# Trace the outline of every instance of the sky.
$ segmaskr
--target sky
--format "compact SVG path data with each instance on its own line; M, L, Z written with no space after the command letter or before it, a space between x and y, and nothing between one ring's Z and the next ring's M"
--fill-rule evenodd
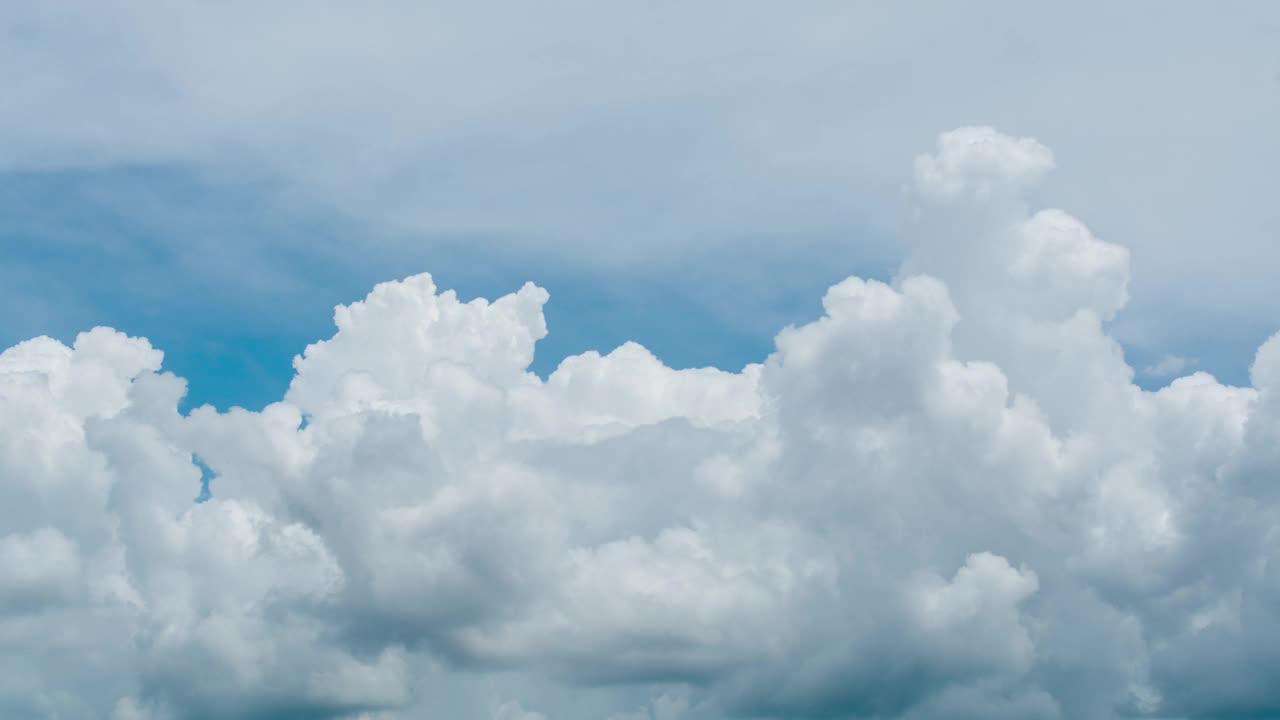
M199 3L53 1L2 7L0 15L0 503L0 715L17 718L224 719L724 720L730 718L1280 718L1276 480L1280 445L1279 245L1280 7L1272 3L706 3Z

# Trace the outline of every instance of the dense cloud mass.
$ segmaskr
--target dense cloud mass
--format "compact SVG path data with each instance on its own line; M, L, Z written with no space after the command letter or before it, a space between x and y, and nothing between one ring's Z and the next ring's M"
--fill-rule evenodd
M935 152L917 159L909 257L891 284L851 277L828 290L819 320L780 331L773 355L738 372L671 369L638 344L569 358L545 381L528 372L549 295L532 283L498 300L463 302L422 275L376 286L365 300L336 309L336 334L304 349L286 397L260 411L177 410L186 388L147 341L98 327L70 346L37 337L0 354L0 715L9 718L489 718L493 720L708 720L727 718L1280 718L1280 575L1269 566L1280 546L1273 476L1280 463L1280 337L1258 351L1249 388L1224 386L1204 372L1178 378L1157 392L1142 391L1105 325L1128 301L1129 255L1062 210L1028 208L1027 193L1055 164L1047 147L977 127L942 134ZM212 474L210 499L196 503L205 469Z

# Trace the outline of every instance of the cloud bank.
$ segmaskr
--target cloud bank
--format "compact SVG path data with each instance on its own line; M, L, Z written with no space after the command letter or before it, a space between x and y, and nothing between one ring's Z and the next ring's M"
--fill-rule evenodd
M891 284L851 277L828 290L819 320L780 331L773 354L739 372L671 369L638 344L569 358L545 382L529 372L549 295L533 283L494 301L462 301L424 274L376 286L363 301L336 308L334 336L306 347L285 397L261 411L176 410L186 388L146 340L98 327L70 345L36 337L0 355L0 715L16 718L433 718L672 720L727 718L1211 718L1280 716L1280 578L1269 565L1280 541L1272 485L1280 459L1280 337L1263 344L1252 366L1252 387L1226 387L1204 372L1179 378L1155 393L1141 390L1105 324L1128 302L1129 254L1062 210L1029 208L1028 193L1055 165L1047 147L983 127L943 133L934 151L917 159L910 256ZM197 504L203 465L213 473L210 499Z

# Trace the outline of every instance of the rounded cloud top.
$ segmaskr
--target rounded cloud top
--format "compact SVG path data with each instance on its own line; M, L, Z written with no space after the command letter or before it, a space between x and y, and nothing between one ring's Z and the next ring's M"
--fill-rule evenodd
M970 199L984 200L1015 195L1033 186L1055 166L1054 155L1048 148L1031 138L1017 138L1002 134L990 127L966 127L943 133L939 136L935 154L918 156L915 162L915 178L918 188L928 197L947 200Z

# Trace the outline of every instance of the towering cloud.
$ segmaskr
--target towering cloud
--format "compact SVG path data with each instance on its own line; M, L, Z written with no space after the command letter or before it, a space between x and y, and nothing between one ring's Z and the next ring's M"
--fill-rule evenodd
M638 344L567 359L545 382L529 372L548 294L532 284L497 300L463 302L422 275L376 286L364 301L336 309L336 333L301 353L286 397L258 412L177 409L185 388L146 341L99 327L69 346L41 337L5 350L0 365L0 715L18 718L193 718L484 717L500 719L965 718L1263 717L1280 714L1280 581L1271 567L1280 539L1274 478L1280 459L1280 338L1258 351L1251 388L1227 387L1201 372L1143 392L1105 325L1128 301L1129 255L1063 211L1028 209L1027 193L1055 164L1047 147L977 127L942 134L935 152L916 160L917 213L908 231L912 251L892 283L850 278L828 290L821 319L779 332L774 354L740 372L670 369ZM197 504L203 466L212 472L212 498Z

